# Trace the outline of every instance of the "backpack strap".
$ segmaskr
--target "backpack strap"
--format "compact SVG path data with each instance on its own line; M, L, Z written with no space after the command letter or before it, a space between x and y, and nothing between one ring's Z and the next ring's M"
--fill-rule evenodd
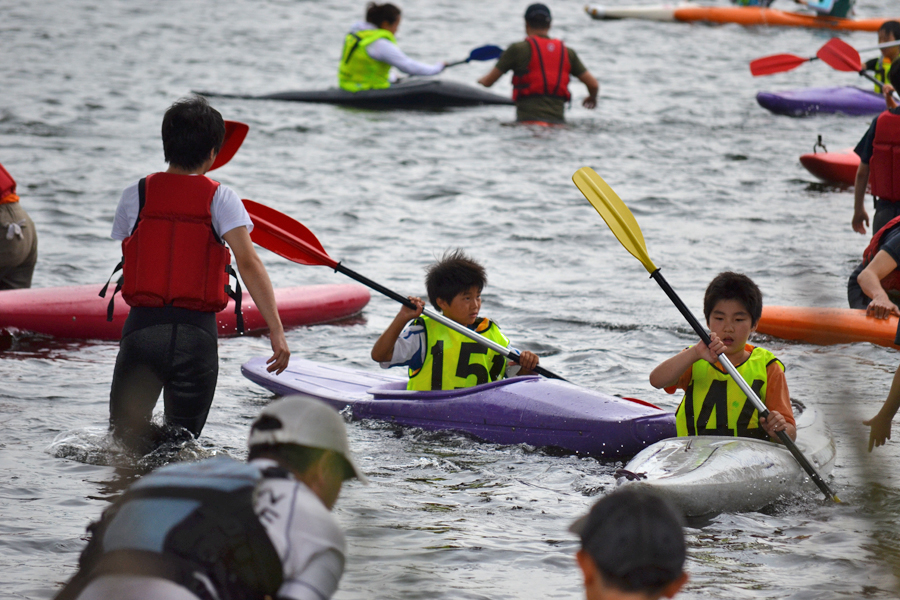
M146 178L141 178L138 184L139 208L137 218L131 232L132 236L134 234L140 221L142 210L145 204L145 196ZM121 291L124 279L121 275L117 281L116 286L108 304L107 311L107 322L113 321L115 295ZM115 267L110 277L99 293L99 297L104 298L113 276L124 267L124 256Z
M235 286L234 290L229 284L225 284L225 291L228 296L234 300L235 304L236 326L239 335L243 335L245 331L244 321L241 307L243 294L239 278L231 264L227 264L224 271L229 275L235 279Z

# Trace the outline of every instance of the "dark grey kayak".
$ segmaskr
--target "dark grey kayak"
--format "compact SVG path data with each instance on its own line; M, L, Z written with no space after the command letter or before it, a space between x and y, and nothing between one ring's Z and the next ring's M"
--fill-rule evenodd
M262 100L275 100L335 104L354 107L383 109L402 108L406 109L460 107L484 105L510 105L514 103L511 99L460 83L437 79L408 79L384 89L350 92L337 88L315 91L289 91L263 95L247 95L206 92L193 92L200 95L210 97Z

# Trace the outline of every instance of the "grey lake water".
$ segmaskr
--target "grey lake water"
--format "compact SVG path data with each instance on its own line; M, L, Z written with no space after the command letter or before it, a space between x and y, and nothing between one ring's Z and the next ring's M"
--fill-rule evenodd
M377 112L298 103L221 99L213 102L226 118L247 122L251 130L240 152L215 177L240 193L291 215L311 228L334 258L401 293L423 294L423 268L449 248L461 247L484 263L490 275L482 312L499 322L518 347L539 352L544 366L585 387L642 398L674 411L679 398L651 388L647 374L659 362L696 338L641 265L626 252L569 179L578 167L593 166L631 207L643 231L651 257L697 315L708 280L724 269L747 273L762 287L767 304L845 307L845 284L868 239L851 231L852 190L820 184L797 162L821 134L832 151L854 146L871 119L833 115L796 119L769 114L755 103L756 91L863 83L854 74L837 72L818 61L770 78L751 78L749 60L782 51L810 57L833 34L812 30L590 20L579 2L553 2L554 33L566 40L601 83L599 106L593 112L580 107L585 87L575 81L568 127L551 129L515 126L513 107ZM164 169L158 125L167 106L193 89L252 94L332 87L344 31L364 13L363 3L332 0L212 0L136 2L121 0L0 1L0 160L18 181L21 200L39 228L40 256L34 287L104 283L120 254L109 233L121 188L149 172ZM348 484L335 510L348 538L347 569L336 598L581 598L583 594L568 524L613 486L617 464L519 446L488 445L460 435L398 429L371 421L348 424L352 443L373 485ZM210 419L199 441L140 459L120 454L105 439L108 393L117 346L110 342L72 342L18 334L4 339L0 356L0 598L50 599L74 571L87 526L129 482L162 463L225 453L243 459L249 422L274 396L240 376L240 364L269 350L265 336L220 340L220 380ZM679 598L897 598L900 445L896 440L868 455L863 420L878 412L900 358L896 351L867 344L821 347L756 336L785 362L792 397L821 408L836 438L838 457L830 481L845 503L832 505L813 492L749 514L723 514L688 531L690 582ZM483 43L505 45L522 38L525 1L403 0L399 43L408 54L425 61L458 60ZM360 317L336 324L293 329L287 334L294 356L373 370L368 350L399 307L375 295ZM346 282L328 269L300 266L260 251L276 286ZM900 15L897 0L859 0L859 16ZM491 64L473 63L448 70L442 78L473 84ZM839 34L857 48L876 44L875 33ZM494 86L498 94L510 94L509 75Z

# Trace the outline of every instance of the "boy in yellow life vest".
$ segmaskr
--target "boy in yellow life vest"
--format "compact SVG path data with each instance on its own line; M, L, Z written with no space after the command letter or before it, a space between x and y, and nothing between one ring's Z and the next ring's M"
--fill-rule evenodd
M409 297L418 306L415 311L404 306L373 346L371 357L383 367L406 366L409 370L408 389L421 391L465 388L502 379L507 376L507 361L505 357L432 319L422 315L425 303L418 297ZM459 250L447 254L439 261L428 268L426 275L426 289L432 305L446 317L469 328L503 347L511 345L495 323L479 316L481 305L481 294L487 280L484 268ZM518 376L530 374L538 365L539 359L533 352L525 351L520 355Z
M704 312L712 341L708 348L702 341L661 363L650 374L650 384L674 394L676 387L685 390L685 396L676 412L676 427L678 436L701 435L736 436L778 441L777 433L784 430L792 439L796 439L796 427L782 363L768 350L747 344L748 338L755 330L762 311L762 294L753 281L743 274L724 272L714 278L707 288L704 300ZM718 356L724 353L770 411L767 419L760 418L757 410L727 373L718 365Z
M900 46L892 46L881 48L881 57L871 59L865 62L865 67L867 70L874 71L874 77L879 81L885 84L889 84L890 80L889 76L892 64L896 62L900 57ZM883 22L877 33L879 45L900 40L900 22L892 20ZM876 85L874 91L877 93L882 93L882 86ZM888 108L894 108L889 104Z

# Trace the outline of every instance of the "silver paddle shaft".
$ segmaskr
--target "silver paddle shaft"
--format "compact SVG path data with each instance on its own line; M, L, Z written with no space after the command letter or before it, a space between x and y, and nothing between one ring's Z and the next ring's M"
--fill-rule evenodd
M518 362L519 354L506 347L502 346L467 327L440 314L435 312L428 308L424 308L422 312L430 318L463 335L472 339L478 343L506 357Z

